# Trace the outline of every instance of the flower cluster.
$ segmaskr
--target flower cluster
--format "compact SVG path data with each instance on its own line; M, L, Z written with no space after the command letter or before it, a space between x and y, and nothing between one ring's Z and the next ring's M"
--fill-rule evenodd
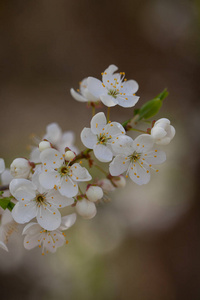
M138 102L139 98L136 94L139 85L133 80L126 80L124 72L115 73L118 68L114 65L110 65L102 74L102 81L92 77L85 78L80 83L80 88L77 92L73 89L70 90L72 97L81 102L85 102L91 106L93 116L90 122L90 127L83 128L80 137L85 149L81 151L76 148L74 135L72 131L63 132L57 123L52 123L47 126L46 133L41 140L37 139L37 147L33 147L29 158L16 158L12 163L9 170L5 170L4 160L0 159L1 186L0 203L1 208L0 231L0 247L8 251L6 244L8 237L16 228L18 224L25 224L23 231L24 237L24 247L29 250L37 246L42 249L42 254L49 251L54 253L57 248L67 243L64 231L71 227L76 221L76 213L86 219L91 219L96 215L99 202L108 200L110 192L116 189L125 187L128 176L135 183L139 185L148 184L151 171L158 172L157 165L162 164L166 159L166 154L157 146L169 144L175 134L175 129L165 117L154 122L148 120L159 111L163 100L167 95L166 90L153 99L144 104L141 108L134 111L133 117L122 123L110 120L110 108L117 105L127 108L131 108ZM95 113L101 102L107 107L107 116L102 112ZM62 217L62 210L65 206L76 211ZM145 130L138 128L139 124L144 121L151 126ZM134 138L128 135L130 131L143 133ZM96 168L96 174L93 178L90 173L92 168ZM109 163L108 172L101 166Z

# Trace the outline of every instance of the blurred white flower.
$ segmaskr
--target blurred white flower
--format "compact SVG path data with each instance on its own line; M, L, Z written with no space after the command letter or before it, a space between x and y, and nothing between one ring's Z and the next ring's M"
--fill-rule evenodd
M0 247L7 251L8 251L8 249L6 245L8 241L9 236L15 231L16 231L17 225L18 224L14 221L10 211L8 209L4 210L0 208Z
M61 129L57 123L50 123L46 128L46 133L43 137L42 140L44 139L49 141L52 145L52 147L63 153L65 152L65 148L67 147L69 148L77 154L79 152L78 148L74 146L75 136L74 132L70 131L67 131L63 133ZM40 151L38 147L33 147L33 148L30 154L30 161L36 163L40 162Z
M0 158L0 174L4 172L3 171L5 170L5 163L3 158Z
M25 226L22 234L26 235L24 241L24 247L28 250L30 250L38 246L43 249L42 250L42 255L43 255L49 251L53 253L55 253L58 247L60 247L68 243L65 238L66 235L62 232L66 230L71 227L75 223L76 219L76 215L74 212L73 214L65 216L61 218L61 224L59 228L55 230L51 231L46 230L43 228L37 223L32 222L28 224Z
M155 139L155 143L161 145L168 145L175 135L175 128L171 125L169 120L165 118L162 118L155 122L154 126L151 130L151 136Z

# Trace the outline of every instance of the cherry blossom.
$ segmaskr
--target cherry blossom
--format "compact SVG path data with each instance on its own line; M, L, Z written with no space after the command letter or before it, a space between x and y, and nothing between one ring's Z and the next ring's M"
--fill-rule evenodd
M39 179L42 186L47 189L55 189L59 191L61 195L68 197L73 197L77 195L78 191L78 186L77 182L81 182L90 181L92 178L86 168L82 167L79 163L75 163L71 165L69 160L69 162L65 160L65 154L62 155L58 150L52 149L47 149L41 152L40 158L43 165L42 173L39 175Z
M10 191L13 196L19 201L15 206L12 211L12 215L14 219L17 223L23 224L28 222L36 217L37 221L41 227L47 230L52 230L56 229L60 226L61 222L61 215L58 209L69 205L73 204L74 200L63 196L57 191L55 189L51 190L46 189L40 185L38 178L38 174L34 174L32 181L24 179L13 179L10 184Z
M125 131L123 127L120 123L114 122L110 122L107 124L106 118L104 113L100 112L93 117L91 121L91 128L84 128L81 133L81 139L83 144L89 149L93 149L94 154L99 161L103 162L107 162L111 161L115 152L115 144L123 144L130 140L129 136L125 136Z
M29 176L31 171L31 166L28 160L23 158L17 158L11 163L10 167L10 171L12 176L16 178L26 178L26 180Z
M166 156L165 152L157 150L154 146L154 139L150 135L146 134L142 134L133 141L128 144L121 150L121 154L117 155L109 166L110 174L114 176L117 176L125 172L126 172L126 177L130 177L132 181L133 181L139 185L145 184L149 182L150 178L150 169L153 169L152 165L161 164L166 160ZM155 172L158 172L157 168Z
M88 78L84 78L79 84L80 84L80 88L76 90L78 91L77 92L72 88L71 87L70 92L73 98L78 101L81 102L91 102L95 103L99 101L99 98L91 94L88 89Z
M126 73L122 72L113 74L118 68L114 65L110 65L102 74L102 81L99 80L93 77L88 77L87 84L88 82L88 89L90 93L101 100L103 104L109 107L112 107L118 104L123 107L132 107L139 101L139 97L135 95L138 89L138 83L134 80L128 80L128 81L124 78Z
M70 131L67 131L63 133L60 127L57 123L50 123L46 128L46 133L43 137L42 139L48 140L51 144L53 148L57 149L59 151L64 153L67 146L69 148L76 153L80 152L79 151L78 148L74 146L75 136L74 132ZM33 148L30 155L30 161L37 163L40 162L40 151L38 147L33 147ZM49 149L49 146L45 147ZM40 148L43 150L45 149Z
M85 219L90 219L94 217L95 217L95 216L97 212L96 207L94 203L85 198L81 198L83 199L77 201L76 206L76 212L80 215Z
M66 240L64 231L71 227L75 223L76 219L76 215L74 212L73 214L65 216L61 218L61 223L60 227L55 230L51 231L45 229L41 227L38 223L32 222L28 224L25 226L22 234L25 235L24 243L24 247L28 250L30 250L38 246L38 247L42 249L42 255L43 255L49 251L53 253L55 253L58 247L60 247L69 242Z
M9 236L15 231L16 231L17 225L18 224L14 221L10 211L7 208L4 212L4 210L0 208L0 247L7 251L8 251L8 249L6 245L8 241Z

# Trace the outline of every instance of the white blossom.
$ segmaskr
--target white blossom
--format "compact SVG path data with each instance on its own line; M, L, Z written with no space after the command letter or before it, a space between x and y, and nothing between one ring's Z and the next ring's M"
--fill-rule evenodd
M85 219L89 219L93 218L96 214L97 212L96 207L94 203L90 201L85 198L81 198L83 199L77 201L76 206L76 212Z
M80 87L81 88L77 89L77 93L72 87L70 90L70 92L73 98L78 101L81 102L91 102L95 103L99 101L99 98L98 98L91 94L88 90L88 78L85 78L79 83Z
M5 168L5 163L3 158L0 158L0 174L2 174L4 172Z
M132 107L139 101L139 97L135 95L139 87L137 82L133 80L128 80L128 81L124 78L126 73L122 72L113 74L118 68L114 65L110 65L102 74L102 81L99 80L93 77L88 77L87 84L88 82L88 88L89 92L95 96L96 98L100 98L104 105L111 107L117 105L117 104L123 107Z
M171 125L169 120L165 118L162 118L155 122L155 123L152 129L151 130L151 136L155 139L155 143L161 145L168 145L175 135L175 128Z
M161 164L166 160L166 154L162 151L160 151L153 147L154 143L154 139L150 135L146 134L141 134L143 135L138 136L134 141L122 149L122 153L116 156L112 162L109 167L110 173L113 176L117 176L125 172L126 172L126 177L130 177L132 181L133 181L139 185L145 184L149 182L150 178L150 169L153 169L152 165ZM157 168L155 172L158 172Z
M28 160L23 158L17 158L11 163L10 167L10 171L12 176L16 178L28 178L30 174L31 170L31 166Z
M69 205L73 204L74 200L63 196L57 191L55 189L51 190L46 189L40 185L38 178L38 174L35 172L31 181L24 179L13 179L10 184L10 191L13 196L19 201L15 206L12 211L12 215L14 219L17 223L23 224L28 222L36 217L37 221L41 227L47 230L52 230L56 229L60 226L61 222L61 215L58 209Z
M0 247L7 251L8 251L8 249L6 245L8 241L9 236L15 231L16 231L17 225L13 219L13 218L10 211L8 209L4 210L0 208Z
M107 124L106 118L104 113L100 112L93 117L91 121L91 128L84 128L81 133L81 139L83 144L88 148L93 150L96 157L99 161L103 162L107 162L111 161L115 152L116 144L123 144L130 140L129 136L125 136L125 131L123 127L120 123L114 122L110 122Z
M76 153L80 152L79 151L74 145L75 138L75 134L71 131L67 131L63 133L60 127L57 123L50 123L46 128L46 133L43 137L42 140L46 140L50 142L53 148L54 148L63 153L65 152L65 148L67 147L69 148ZM33 148L30 155L30 161L37 163L40 162L40 151L38 147L33 147Z
M58 150L52 149L47 149L42 152L40 156L41 161L43 165L42 173L38 176L41 184L44 188L50 189L54 188L60 192L60 194L69 197L73 197L77 195L78 191L78 186L77 182L89 181L92 179L89 173L86 168L81 167L80 163L75 163L70 166L68 161L65 161L65 154L62 155Z
M68 242L65 237L66 237L65 233L61 231L64 231L71 227L75 223L76 219L76 215L74 212L73 214L65 216L61 218L61 223L60 227L55 230L51 231L46 230L39 225L38 223L32 222L28 224L24 227L23 233L21 233L25 235L24 243L24 247L28 250L30 250L38 246L38 247L42 249L42 255L43 255L49 251L53 253L55 253L57 249L57 248L62 246L66 243L67 244Z
M89 201L95 202L99 200L103 197L103 192L102 188L98 186L94 186L90 185L86 191L86 195Z

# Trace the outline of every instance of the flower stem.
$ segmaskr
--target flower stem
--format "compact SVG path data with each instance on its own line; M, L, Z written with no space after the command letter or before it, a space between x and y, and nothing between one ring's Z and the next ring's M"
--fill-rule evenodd
M92 116L96 115L95 114L95 106L92 106Z
M0 191L4 191L9 189L9 185L2 185L4 186L0 186Z
M131 128L127 130L130 131L130 130L139 132L147 134L147 132L139 129L134 128Z
M109 122L110 118L110 107L108 107L107 112L107 122Z
M92 165L98 169L107 176L108 175L106 171L105 171L98 165L96 164L94 164Z

